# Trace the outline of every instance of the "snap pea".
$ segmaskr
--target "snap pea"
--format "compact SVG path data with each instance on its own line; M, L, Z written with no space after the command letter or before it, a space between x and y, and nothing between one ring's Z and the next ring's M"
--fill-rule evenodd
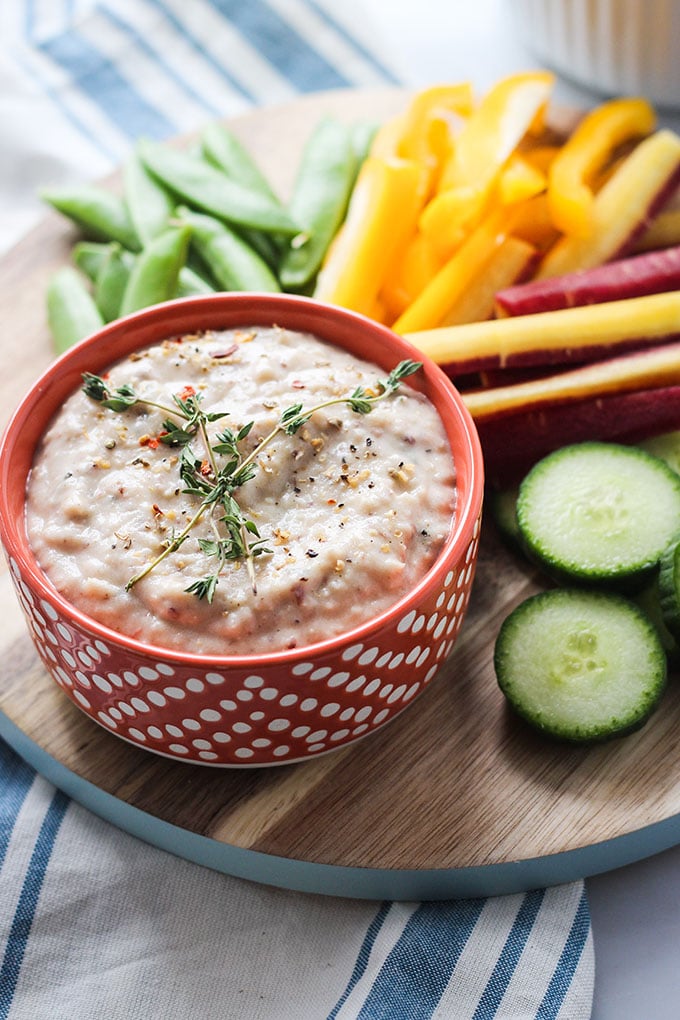
M94 185L84 185L79 187L41 190L41 198L63 215L72 220L91 238L103 241L117 241L129 250L139 250L140 244L125 203L119 195Z
M272 202L283 209L283 204L253 158L234 133L221 123L213 122L204 128L201 135L201 152L204 159L238 183L261 194L265 200ZM244 238L265 260L273 270L277 271L282 251L286 245L286 240L261 231L242 229L241 233Z
M160 143L145 141L139 147L139 156L152 174L190 205L231 224L292 236L298 233L299 229L285 210L259 193L238 183L201 159Z
M141 244L145 244L162 232L167 226L174 210L174 201L168 192L147 169L135 150L128 157L123 167L123 195L134 229Z
M47 294L47 317L54 348L58 354L62 353L78 341L98 330L105 323L82 276L70 267L63 267L54 274L48 283Z
M119 317L124 293L135 261L135 256L121 248L120 244L112 244L97 274L94 287L94 298L101 315L107 323Z
M282 286L287 289L301 288L310 281L318 271L328 247L344 218L355 177L357 160L350 130L344 125L330 118L323 118L311 134L303 151L289 206L290 215L302 228L305 237L298 245L295 238L281 259L279 275Z
M280 287L277 279L267 264L241 236L219 220L205 214L197 213L185 207L181 207L176 211L181 221L190 227L192 245L201 259L207 266L220 287L225 290L278 292Z
M201 150L205 159L237 182L253 190L257 191L276 204L282 204L268 181L253 158L234 133L221 123L213 122L205 127L201 134Z
M215 289L207 279L201 274L188 265L186 265L181 268L179 275L177 291L177 296L181 297L197 295L210 293L214 293Z
M90 280L94 282L107 258L113 244L118 242L110 242L78 241L72 249L72 258L75 265Z
M120 316L125 315L142 308L160 303L176 296L180 271L185 263L190 235L189 226L171 226L148 243L136 259L126 286L121 303Z

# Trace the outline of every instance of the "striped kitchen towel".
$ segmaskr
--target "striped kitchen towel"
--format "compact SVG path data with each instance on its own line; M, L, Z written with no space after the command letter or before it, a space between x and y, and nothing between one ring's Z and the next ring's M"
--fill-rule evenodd
M379 903L328 898L263 887L188 863L123 833L74 803L31 770L6 745L0 744L0 1020L307 1020L488 1020L492 1018L584 1020L590 1016L593 986L593 954L588 908L582 883L494 898L424 903Z
M0 742L0 1020L389 1020L588 1019L592 1008L594 961L589 912L583 882L494 898L424 903L382 903L315 896L255 885L184 861L122 832L70 800ZM193 130L209 118L234 116L256 106L287 101L300 93L339 87L388 85L398 80L355 0L11 0L0 5L0 136L0 238L5 246L42 211L34 195L41 184L98 177L119 163L139 134L161 138Z

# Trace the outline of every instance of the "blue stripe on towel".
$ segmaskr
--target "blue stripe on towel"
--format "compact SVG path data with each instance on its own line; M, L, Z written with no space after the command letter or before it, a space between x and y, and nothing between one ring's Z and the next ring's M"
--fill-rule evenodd
M409 919L403 932L384 963L356 1020L394 1020L395 1016L407 1020L429 1020L443 994L455 965L477 922L485 901L480 899L422 904Z
M169 8L160 0L145 0L149 5L153 6L200 56L210 68L222 77L234 91L238 92L245 99L254 104L256 100L255 95L250 91L235 77L228 71L227 67L213 58L192 32L190 24L181 22Z
M503 948L473 1016L473 1020L482 1020L495 1015L512 977L530 935L545 894L545 890L536 890L525 895L516 916Z
M391 903L387 902L382 904L378 912L369 926L359 951L354 968L346 989L334 1008L328 1016L327 1020L333 1020L354 988L365 972L375 941L386 919L391 907Z
M60 826L70 801L64 793L56 791L43 820L28 867L12 925L10 931L0 972L0 1020L6 1020L13 999L46 871Z
M134 43L137 48L159 66L168 79L175 83L189 98L199 105L212 116L217 117L220 113L218 107L212 104L197 92L192 85L191 81L180 76L164 58L161 50L155 50L139 32L129 23L107 6L101 6L100 10L119 30L127 35ZM167 15L165 8L163 13Z
M352 83L319 53L311 47L303 37L271 7L260 0L248 0L247 4L239 0L211 0L214 7L246 37L254 48L301 92L346 87Z
M121 74L112 62L76 31L72 30L40 43L37 47L67 72L76 86L92 99L118 127L123 133L132 138L143 136L158 139L166 138L173 133L174 126L166 117L144 99Z
M0 746L0 788L2 792L0 799L0 869L4 860L18 814L35 777L35 772L3 742Z
M558 1015L567 995L590 933L590 914L586 891L584 887L568 937L542 1002L536 1015L536 1020L554 1020Z

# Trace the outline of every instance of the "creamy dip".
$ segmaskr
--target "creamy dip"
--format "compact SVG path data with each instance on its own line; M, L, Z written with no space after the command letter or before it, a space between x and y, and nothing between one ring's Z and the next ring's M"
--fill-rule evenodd
M225 563L211 603L184 589L213 571L215 563L198 544L222 526L206 514L184 544L126 592L126 582L157 556L195 513L200 499L183 493L179 472L179 450L158 442L167 413L143 405L115 414L79 391L66 401L42 441L28 483L27 523L30 541L39 563L56 588L79 609L109 627L147 643L203 654L247 654L302 646L348 630L395 604L429 569L451 527L455 505L455 474L451 451L438 413L424 396L403 383L398 392L377 403L367 416L339 404L317 412L294 436L279 435L258 456L256 474L234 493L244 513L255 523L269 551L253 560L256 592L243 559ZM296 403L308 408L327 398L349 395L358 386L371 387L388 373L312 336L280 329L258 327L173 338L128 357L105 373L110 390L129 383L143 399L172 406L174 395L196 391L206 412L228 411L228 416L210 425L212 439L226 425L235 433L252 420L254 426L240 445L245 455L275 426L284 410ZM197 458L206 456L198 437L190 445Z

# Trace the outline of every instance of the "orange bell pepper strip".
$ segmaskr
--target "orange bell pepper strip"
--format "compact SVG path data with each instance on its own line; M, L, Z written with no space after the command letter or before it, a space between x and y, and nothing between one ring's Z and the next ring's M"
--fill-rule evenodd
M314 296L320 300L335 304L369 315L373 312L388 271L414 232L423 197L422 191L423 179L421 166L414 161L369 156L363 164L353 191L345 221L331 248L319 274Z
M583 238L588 236L592 228L594 195L592 181L618 147L625 143L651 134L656 124L656 115L651 105L642 98L633 97L611 100L600 105L585 116L575 129L551 164L548 174L548 193L551 213L556 226L566 234Z
M438 191L464 186L473 187L483 198L492 186L499 171L546 105L554 82L554 75L546 70L513 75L503 79L488 91L457 136L451 156L443 170Z
M513 219L508 209L500 209L488 216L466 239L415 300L394 323L392 328L399 333L428 330L439 326L474 279L483 272L492 254L511 232Z

